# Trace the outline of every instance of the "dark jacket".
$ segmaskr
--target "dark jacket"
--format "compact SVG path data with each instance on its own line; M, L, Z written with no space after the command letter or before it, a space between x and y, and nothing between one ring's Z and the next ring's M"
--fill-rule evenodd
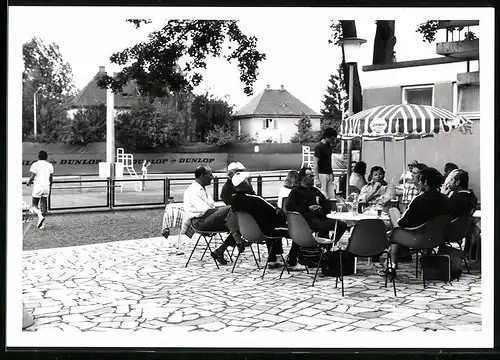
M275 236L275 228L284 226L286 224L286 220L282 213L277 213L277 209L263 198L257 195L255 195L249 192L238 191L233 195L231 207L233 211L240 211L249 213L255 220L264 234L268 236Z
M232 203L232 198L236 191L231 179L228 179L224 185L223 186L220 195L221 200L226 204L229 205L233 204ZM255 191L253 191L249 193L255 195Z
M451 210L450 201L448 197L437 190L430 190L430 191L420 194L411 201L407 209L398 221L398 225L403 228L410 228L417 227L440 215L450 214Z
M457 192L454 192L450 199L451 214L452 220L462 215L466 214L470 215L472 211L477 208L477 199L475 195L472 190L461 190Z
M303 215L306 220L313 218L326 219L326 215L330 213L332 209L331 203L322 193L317 187L306 188L301 186L292 190L288 196L287 205L287 210L298 212ZM312 212L308 206L317 204L316 197L319 197L319 204L322 208L322 211Z

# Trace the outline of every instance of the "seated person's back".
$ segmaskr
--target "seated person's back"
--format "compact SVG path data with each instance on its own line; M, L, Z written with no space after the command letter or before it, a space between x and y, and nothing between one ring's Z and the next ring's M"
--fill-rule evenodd
M425 173L425 177L421 178L424 183L421 183L419 187L423 187L422 193L413 199L406 210L398 221L398 225L403 228L412 228L420 226L432 219L440 215L450 214L451 208L450 199L439 191L439 187L442 180L441 174L434 168L428 168L421 171ZM427 172L431 173L428 180Z
M472 190L468 189L469 176L467 172L461 169L456 171L452 179L450 179L449 184L450 190L453 192L450 198L451 208L451 213L452 219L456 218L463 215L470 215L477 207L477 198Z
M284 224L285 220L283 216L278 213L275 207L260 196L251 194L249 189L244 191L238 191L233 195L232 210L236 212L241 211L250 214L255 220L264 234L268 236L273 236L275 228Z

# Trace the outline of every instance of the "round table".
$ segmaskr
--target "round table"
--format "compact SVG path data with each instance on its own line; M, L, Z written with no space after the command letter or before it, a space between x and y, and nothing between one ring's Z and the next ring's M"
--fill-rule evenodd
M332 212L327 215L327 217L332 219L345 221L346 222L356 222L361 220L370 219L379 219L389 221L390 217L386 213L382 213L380 217L374 213L354 213L351 211L347 212Z

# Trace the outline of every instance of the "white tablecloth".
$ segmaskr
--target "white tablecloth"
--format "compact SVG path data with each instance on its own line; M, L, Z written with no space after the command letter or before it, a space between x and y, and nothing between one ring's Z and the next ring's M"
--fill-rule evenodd
M381 217L378 217L377 214L367 213L358 214L354 214L350 211L348 212L332 212L326 216L328 217L328 218L345 221L353 221L355 222L360 220L369 219L373 219L390 220L390 219L388 215L383 213Z

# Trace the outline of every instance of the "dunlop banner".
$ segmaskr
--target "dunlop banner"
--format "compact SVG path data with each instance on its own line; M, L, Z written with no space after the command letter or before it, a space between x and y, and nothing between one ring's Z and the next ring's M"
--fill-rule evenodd
M137 174L141 174L142 164L144 160L151 161L151 165L148 169L148 173L191 173L201 164L206 164L210 166L214 172L226 171L228 157L226 153L186 153L146 154L137 153L133 154L134 158L134 168ZM98 175L99 171L99 163L105 161L105 154L94 154L90 153L74 154L59 154L49 153L49 161L53 164L55 175ZM23 154L23 159L22 163L23 169L23 176L30 176L29 171L30 167L37 159L37 154Z

